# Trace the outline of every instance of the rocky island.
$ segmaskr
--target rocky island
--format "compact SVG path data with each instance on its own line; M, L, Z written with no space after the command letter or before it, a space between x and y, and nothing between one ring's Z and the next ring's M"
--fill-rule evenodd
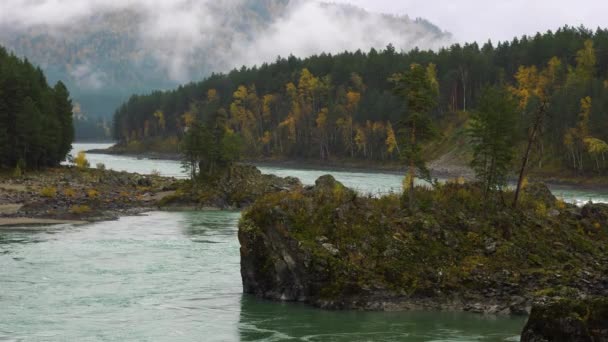
M87 169L72 167L61 167L28 173L22 176L5 175L0 180L0 225L69 223L70 222L87 222L114 219L122 215L136 214L156 207L156 202L166 196L175 192L179 183L176 179L157 176L147 176L107 170Z
M162 209L190 209L194 210L207 208L222 209L242 208L252 203L257 197L274 192L287 191L301 185L298 179L264 175L254 166L235 164L212 180L194 184L190 181L155 175L144 175L100 169L69 167L61 167L32 172L18 176L7 174L0 176L0 226L30 225L66 223L82 223L116 219L121 216L138 214L148 211Z
M502 314L529 314L534 298L564 293L603 296L608 295L608 252L608 205L591 204L579 208L556 199L543 184L526 186L519 210L502 205L489 211L476 184L447 183L434 189L416 188L420 208L414 212L403 208L402 199L396 194L378 198L360 195L326 175L317 180L316 185L263 197L245 212L239 226L239 240L241 244L241 270L244 292L272 300L305 302L326 309L385 310L432 309Z

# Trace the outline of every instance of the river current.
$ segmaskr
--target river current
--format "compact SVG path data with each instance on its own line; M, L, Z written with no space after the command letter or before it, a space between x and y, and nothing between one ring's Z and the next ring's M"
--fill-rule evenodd
M525 322L525 318L487 317L473 314L425 312L378 313L321 311L304 305L263 301L242 293L237 228L240 213L227 211L203 212L153 212L145 215L78 226L62 225L38 229L19 227L0 230L0 341L516 341ZM401 181L399 175L340 171L336 172L263 167L262 172L299 177L305 184L309 184L322 174L332 173L338 180L363 192L374 193L398 191ZM107 168L143 173L155 170L164 175L179 177L183 175L179 162L88 154L91 164L104 163ZM591 190L553 189L565 199L576 202L594 201L608 201L608 194ZM108 145L76 144L75 150L102 148Z

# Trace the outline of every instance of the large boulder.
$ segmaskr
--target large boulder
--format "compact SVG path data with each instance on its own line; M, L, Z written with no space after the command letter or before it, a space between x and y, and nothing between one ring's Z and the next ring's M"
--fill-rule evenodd
M554 206L557 200L557 199L553 194L546 184L542 183L533 183L524 187L523 191L524 195L530 199L540 202L544 204L549 208Z
M567 299L561 299L535 305L532 310L529 320L523 331L521 338L521 342L604 342L608 341L608 298L601 298L581 300Z
M581 214L584 218L589 219L596 222L608 222L608 204L587 203L582 209Z
M245 214L239 226L239 239L241 246L241 270L244 292L257 295L264 298L285 301L298 301L307 302L314 299L320 290L328 281L328 265L319 258L315 258L311 249L306 247L294 237L288 224L283 222L289 219L292 213L287 213L276 207L270 207L263 205L254 206L249 213L258 217L263 216L269 218L268 224L260 225L250 218L251 215ZM307 193L316 195L333 194L335 190L344 191L349 191L339 182L329 175L318 178L314 187L308 188ZM339 253L334 246L327 242L327 237L318 237L317 242L327 253L335 255Z
M264 298L283 301L308 301L313 293L314 284L321 280L323 271L322 266L315 271L310 268L312 259L311 255L304 249L302 249L298 241L290 237L288 233L284 231L284 227L273 226L261 227L256 226L250 221L245 220L241 222L238 236L241 247L241 272L244 292Z

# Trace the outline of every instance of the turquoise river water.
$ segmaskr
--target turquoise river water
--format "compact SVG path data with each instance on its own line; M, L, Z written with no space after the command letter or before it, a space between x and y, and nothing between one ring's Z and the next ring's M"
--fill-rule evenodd
M0 230L0 341L517 341L525 318L487 317L473 314L426 312L378 313L324 311L297 304L267 302L242 294L237 234L238 212L153 212L143 216L125 217L117 221L76 226L64 225L35 230L19 227ZM165 175L180 177L182 173L178 162L89 154L90 164L103 163L111 169L148 173L155 169ZM381 193L398 190L400 178L397 174L330 172L346 184L364 192ZM594 191L580 191L572 189L557 189L561 196L572 201L608 200L608 194ZM326 171L262 168L264 172L295 176L310 184ZM107 145L78 144L75 150L99 148Z

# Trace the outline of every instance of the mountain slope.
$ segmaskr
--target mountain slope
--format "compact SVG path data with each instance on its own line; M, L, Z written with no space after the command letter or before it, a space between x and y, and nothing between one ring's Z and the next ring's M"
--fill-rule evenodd
M204 78L212 72L226 71L244 64L250 65L273 61L279 55L307 56L316 53L375 48L382 48L391 43L399 49L409 50L414 47L431 48L443 45L450 40L451 36L425 20L371 13L349 5L325 4L310 0L265 0L253 1L233 0L218 2L206 0L185 0L169 2L155 2L154 6L144 0L136 0L119 4L90 6L78 11L68 7L62 19L26 16L27 11L35 13L35 3L29 8L6 8L13 12L0 17L0 44L42 66L51 81L64 80L86 115L109 117L120 103L131 94L171 88L179 84Z

